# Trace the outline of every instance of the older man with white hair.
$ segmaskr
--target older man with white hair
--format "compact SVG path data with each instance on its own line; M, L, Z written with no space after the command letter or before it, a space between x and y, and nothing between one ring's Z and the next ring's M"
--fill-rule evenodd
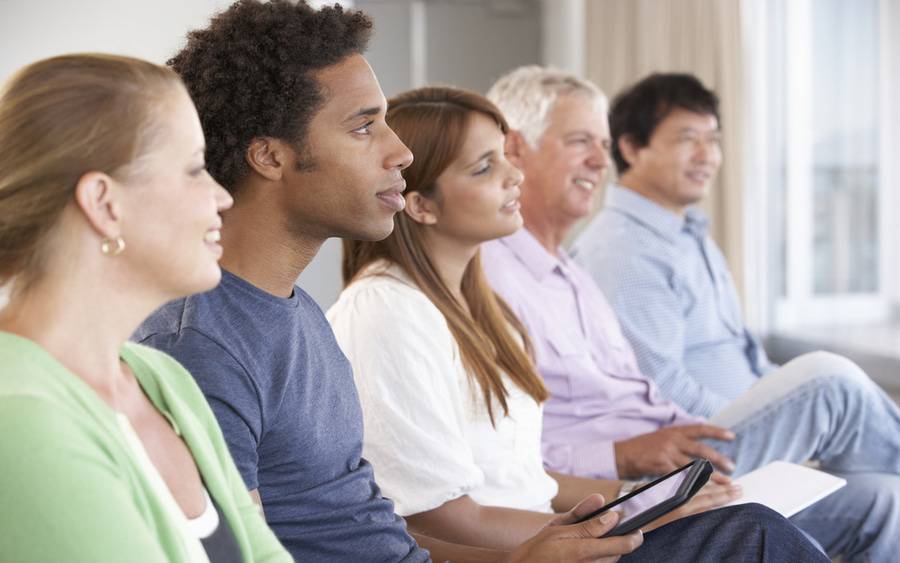
M739 475L774 460L819 460L823 467L848 479L848 486L791 519L824 546L830 555L842 554L845 561L886 561L893 557L900 524L900 412L856 366L846 360L815 355L784 367L781 374L801 380L824 365L841 367L829 377L789 388L765 379L706 421L665 399L654 382L639 370L632 348L623 335L617 317L589 274L571 260L561 245L577 221L591 213L595 190L602 184L611 161L606 97L595 85L572 74L529 65L502 76L487 95L504 112L512 129L507 140L508 158L525 172L520 203L525 228L513 235L483 245L482 260L490 282L530 331L537 367L552 394L544 409L543 447L545 464L554 471L592 477L641 477L665 473L695 457L707 457L721 469Z

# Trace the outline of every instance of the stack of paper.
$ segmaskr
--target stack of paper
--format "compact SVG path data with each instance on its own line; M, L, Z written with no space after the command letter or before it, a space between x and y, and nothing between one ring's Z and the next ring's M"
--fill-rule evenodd
M748 473L734 480L743 487L743 496L729 505L755 502L771 508L785 517L789 517L812 505L846 485L846 480L806 466L782 461L776 461Z

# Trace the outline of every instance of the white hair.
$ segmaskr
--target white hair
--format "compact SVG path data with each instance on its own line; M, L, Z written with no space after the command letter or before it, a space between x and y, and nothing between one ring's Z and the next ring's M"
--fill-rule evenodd
M529 145L536 147L539 140L548 127L548 116L559 97L575 94L585 95L594 100L599 110L605 113L608 105L607 97L593 82L562 70L534 65L520 67L508 73L497 80L487 93L487 98L499 107L509 124L510 128L518 131Z

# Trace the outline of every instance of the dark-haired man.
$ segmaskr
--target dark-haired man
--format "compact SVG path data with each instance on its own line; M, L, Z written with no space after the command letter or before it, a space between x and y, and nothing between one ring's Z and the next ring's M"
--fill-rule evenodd
M722 163L717 98L692 75L656 74L646 78L616 98L611 113L612 155L621 178L607 192L605 208L574 244L576 260L590 272L614 307L643 371L655 379L667 397L694 414L711 417L752 386L762 376L774 369L760 344L743 323L735 288L723 255L707 233L708 219L693 205L702 199Z
M615 478L661 475L695 457L705 457L738 476L773 460L804 461L816 458L826 470L844 474L848 486L793 517L792 521L816 538L832 554L842 553L845 560L890 560L900 528L900 409L856 366L845 359L820 352L786 365L780 378L767 377L709 419L689 413L666 398L650 376L642 371L613 309L593 279L561 246L576 222L590 213L594 189L602 183L609 164L610 135L605 98L593 84L566 73L538 67L521 67L500 78L488 94L509 120L508 158L525 172L520 200L525 229L482 246L482 261L491 284L512 308L531 334L537 366L552 396L544 406L543 459L551 470L583 476ZM673 111L674 132L659 128L634 161L671 172L672 149L659 148L654 137L664 130L675 148L685 143L717 145L718 129L694 131ZM639 232L618 227L614 235L619 247L640 249L648 243ZM659 108L654 103L639 110L640 119L653 119ZM626 264L608 264L605 276L620 276ZM709 169L688 168L688 178L703 177ZM653 314L653 297L647 296L638 306ZM684 193L696 188L690 183L677 186ZM699 116L703 126L710 126L709 116Z
M235 205L223 220L223 282L213 291L171 303L154 314L136 333L135 338L171 353L193 373L215 413L240 472L279 538L298 561L424 561L429 556L410 536L388 500L381 497L370 466L362 457L362 416L349 367L320 308L294 282L328 236L381 239L391 232L394 213L403 207L401 171L413 157L385 123L385 99L369 65L362 56L372 25L364 14L328 7L317 12L303 3L242 1L215 17L208 28L191 33L186 47L169 63L182 75L199 113L206 134L208 170L234 195ZM580 525L548 527L512 555L448 544L417 535L434 554L459 560L484 561L595 557L626 554L642 543L640 534L606 540L584 539L601 535L613 524L594 520ZM563 524L600 505L595 496L556 522ZM732 515L707 524L743 525Z
M136 333L137 339L173 354L192 372L213 408L242 476L264 509L268 523L298 561L424 561L429 555L414 542L375 483L372 468L362 457L362 416L349 367L320 308L294 282L327 238L337 236L379 240L391 233L394 213L403 208L401 172L413 157L385 123L385 98L363 54L372 23L362 14L335 7L316 11L302 3L241 1L213 19L208 28L191 33L186 47L172 60L195 102L206 134L209 172L234 195L235 205L224 215L222 284L211 292L173 302L155 313ZM666 550L682 550L687 561L697 554L723 553L710 538L726 537L756 558L795 551L796 531L759 506L682 519L652 532L639 553L659 559ZM599 539L617 521L615 515L578 524L548 526L510 555L449 544L423 536L416 536L440 561L594 561L630 553L642 543L641 534ZM600 505L601 499L595 495L555 523L564 524Z

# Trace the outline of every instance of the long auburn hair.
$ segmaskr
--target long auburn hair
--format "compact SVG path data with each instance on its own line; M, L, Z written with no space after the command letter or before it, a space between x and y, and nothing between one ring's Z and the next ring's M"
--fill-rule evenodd
M409 276L442 313L459 347L463 364L470 376L481 390L490 418L494 422L493 399L497 399L508 416L508 392L501 378L502 371L539 404L550 397L530 357L532 347L525 328L507 305L491 288L482 270L479 251L469 263L463 275L461 291L469 310L457 301L438 273L423 243L423 227L404 212L395 215L393 234L381 241L343 241L343 282L347 286L370 264L382 260L398 265ZM425 87L406 92L388 100L387 123L414 154L415 160L403 173L408 192L417 191L425 197L433 198L438 190L437 179L458 155L463 144L471 116L480 113L493 120L505 135L508 131L506 120L493 103L477 93L450 87ZM509 326L520 334L525 344L524 349Z

